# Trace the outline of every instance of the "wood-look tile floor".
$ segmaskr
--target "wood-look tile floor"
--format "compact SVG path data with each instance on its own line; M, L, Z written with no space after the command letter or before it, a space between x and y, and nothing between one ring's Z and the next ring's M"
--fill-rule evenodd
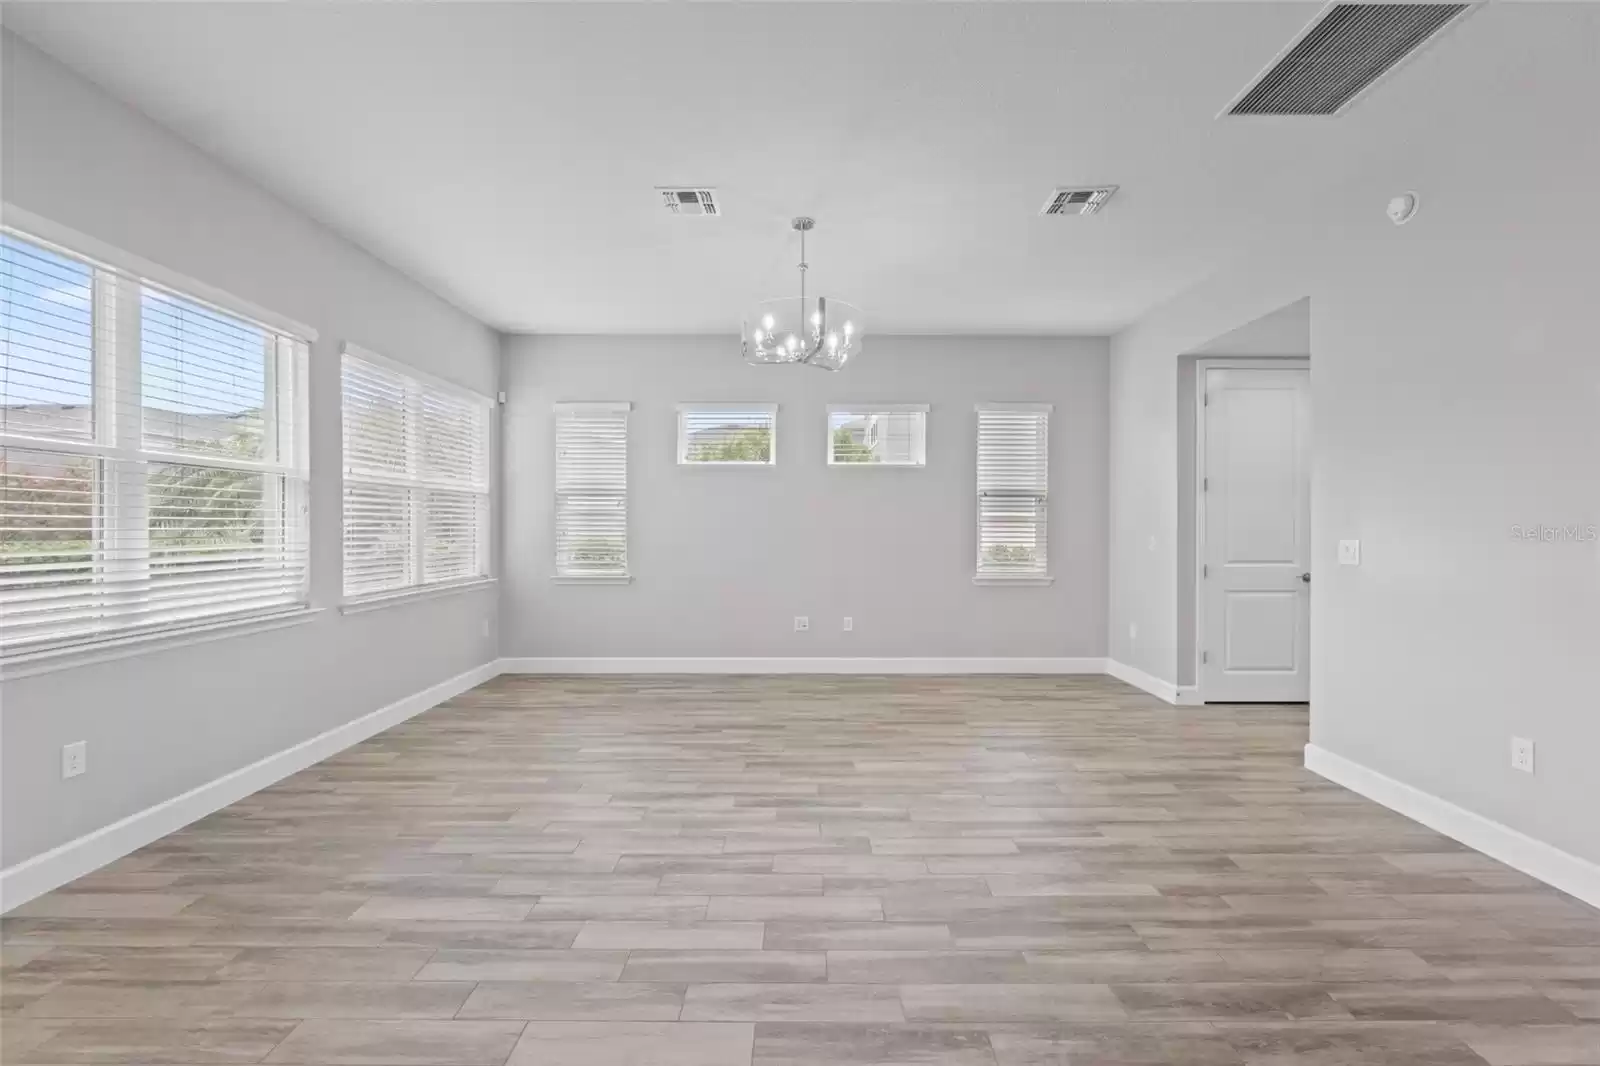
M506 678L486 685L21 908L4 921L3 1053L5 1063L249 1063L396 1066L887 1066L1600 1066L1600 913L1303 771L1304 708L1171 708L1107 678Z

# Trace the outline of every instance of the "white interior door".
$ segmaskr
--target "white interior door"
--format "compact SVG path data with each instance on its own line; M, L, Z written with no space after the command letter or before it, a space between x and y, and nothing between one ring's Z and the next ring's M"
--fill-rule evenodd
M1207 702L1301 702L1309 700L1310 508L1310 391L1307 367L1256 368L1207 368L1204 375L1202 494L1200 696Z

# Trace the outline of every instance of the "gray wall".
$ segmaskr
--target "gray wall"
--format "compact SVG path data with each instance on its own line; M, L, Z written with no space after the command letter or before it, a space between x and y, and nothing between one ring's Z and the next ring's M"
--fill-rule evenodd
M507 489L502 654L515 657L662 656L1072 657L1104 655L1107 413L1107 346L1103 338L869 337L861 359L836 375L807 368L745 366L731 335L708 337L515 337L506 339L504 433ZM630 400L630 564L636 580L626 587L552 584L552 403ZM1022 588L975 586L975 402L1010 401L1052 402L1049 535L1054 585ZM825 464L825 405L859 401L930 404L926 469L832 469ZM777 466L746 469L679 467L675 461L676 404L696 400L778 402ZM793 633L793 616L810 616L811 632ZM845 615L854 618L854 633L840 631Z
M482 392L496 388L497 335L9 34L3 42L3 133L0 193L14 205L319 329L311 360L312 548L314 602L330 608L307 624L8 681L0 691L1 863L8 867L494 658L492 588L343 617L335 607L340 591L340 437L338 347L346 338ZM88 740L89 772L67 782L60 778L61 745Z
M1592 861L1600 861L1600 788L1593 769L1600 736L1593 677L1600 658L1600 543L1527 543L1511 538L1513 524L1600 524L1600 366L1594 333L1595 247L1600 244L1600 148L1585 101L1600 97L1600 68L1593 61L1600 9L1577 5L1489 5L1426 57L1426 83L1398 78L1384 84L1383 108L1358 108L1339 125L1369 145L1313 218L1112 339L1112 656L1168 680L1176 679L1176 554L1150 559L1146 538L1176 538L1176 360L1214 337L1304 296L1311 297L1314 405L1312 741L1334 753ZM1423 193L1422 212L1402 229L1383 216L1387 198L1411 187ZM1512 735L1536 740L1539 772L1531 777L1508 767ZM1362 566L1338 567L1335 548L1339 538L1362 539ZM1490 106L1457 104L1459 89L1493 80ZM1516 210L1486 213L1482 207L1511 185L1518 189ZM1135 619L1153 639L1129 642L1125 626Z

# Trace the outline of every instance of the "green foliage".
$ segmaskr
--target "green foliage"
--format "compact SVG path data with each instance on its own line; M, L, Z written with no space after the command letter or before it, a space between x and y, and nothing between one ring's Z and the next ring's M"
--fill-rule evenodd
M1034 548L1023 545L999 545L989 545L984 552L984 561L997 566L1033 566L1036 560Z
M175 549L200 545L258 545L263 542L262 495L264 476L258 473L221 468L173 464L153 469L148 481L149 530L152 550ZM217 451L231 457L253 457L257 445L255 439L242 433L228 437Z
M624 564L624 542L619 539L604 537L587 537L573 540L567 549L569 564L575 570L614 571L621 570Z
M7 566L29 566L32 578L43 578L60 569L59 577L68 581L82 574L82 566L93 558L90 536L94 479L94 460L87 458L65 459L65 465L47 470L17 463L0 454L0 516L0 560Z
M854 440L848 428L841 427L834 430L832 438L834 463L867 463L872 461L872 450L864 443Z
M769 462L771 458L771 430L767 427L749 427L735 430L714 441L698 441L691 444L687 457L690 462Z
M197 545L236 544L261 544L263 539L261 474L235 470L194 466L166 466L149 475L149 529L152 549L173 549Z

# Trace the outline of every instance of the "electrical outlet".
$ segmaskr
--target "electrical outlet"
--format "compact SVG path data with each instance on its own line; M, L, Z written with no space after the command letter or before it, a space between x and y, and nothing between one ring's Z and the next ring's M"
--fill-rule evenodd
M850 616L844 616L842 623L842 631L847 632L853 632L853 618Z
M1511 764L1513 769L1530 774L1535 773L1535 746L1533 741L1525 738L1513 737L1511 741Z
M62 766L62 775L64 779L78 776L86 772L87 764L86 741L79 741L64 745L61 752Z
M809 618L806 616L794 616L794 630L797 632L804 632L809 630Z
M1138 625L1136 621L1129 624L1128 630L1129 640L1137 640L1138 636Z
M1338 545L1338 561L1340 565L1360 566L1360 540L1339 540Z

